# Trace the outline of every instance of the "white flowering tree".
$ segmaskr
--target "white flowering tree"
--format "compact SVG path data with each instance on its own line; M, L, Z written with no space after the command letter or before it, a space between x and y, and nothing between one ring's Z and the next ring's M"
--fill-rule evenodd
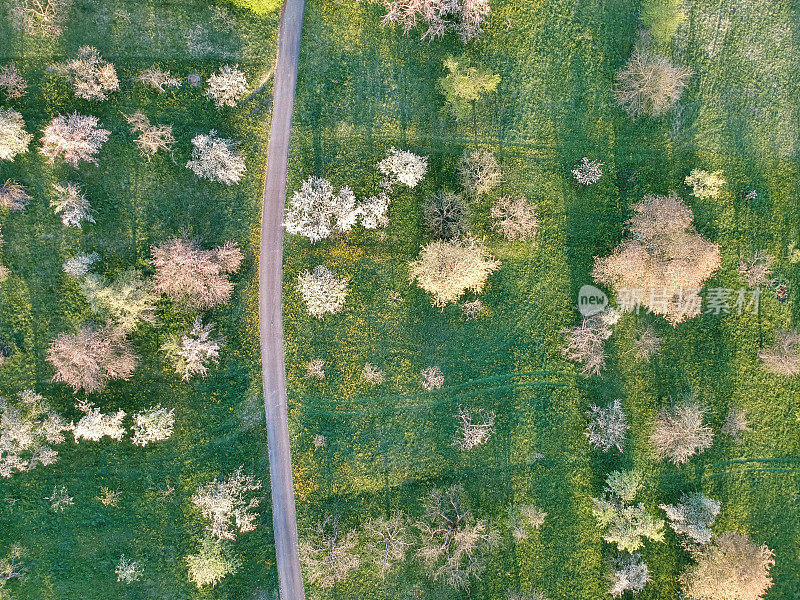
M13 161L17 155L28 151L28 146L33 138L32 134L28 133L25 129L25 123L21 113L9 108L10 109L0 109L0 160Z
M8 478L15 472L29 471L40 465L48 465L57 461L58 453L51 446L65 442L64 431L70 430L70 425L57 413L53 411L43 397L32 390L28 389L19 393L17 402L12 403L0 396L0 477Z
M284 226L287 232L305 236L312 242L316 242L336 234L348 231L355 225L360 214L355 196L350 188L346 186L340 189L338 194L334 194L332 183L322 178L311 176L301 184L301 188L293 193L286 211ZM374 211L376 223L381 219L380 210ZM373 203L379 208L383 205L377 200Z
M248 84L245 74L236 66L225 65L219 68L219 72L211 75L208 79L208 88L205 95L212 99L218 107L228 106L235 107L239 101L247 95L248 91Z
M363 200L358 208L359 215L362 226L366 229L373 229L384 228L389 225L388 212L390 198L386 192L382 191L376 195L371 196Z
M651 440L654 446L656 457L660 460L667 459L677 466L687 463L691 457L708 449L713 444L714 432L703 420L708 410L690 395L668 407L664 408L658 413L651 436Z
M169 439L173 433L175 420L174 413L174 409L168 410L159 404L137 413L133 414L134 425L133 429L132 444L143 447L152 442L161 441Z
M127 560L123 553L114 571L117 576L117 581L129 584L139 580L143 573L141 566L135 561Z
M62 266L63 271L70 277L74 279L79 279L88 273L91 268L100 258L99 253L80 253L72 257L65 259Z
M588 414L589 420L585 434L592 446L607 452L614 446L622 453L622 447L630 427L621 405L621 399L617 399L605 407L592 406Z
M227 185L238 184L246 170L244 156L237 148L240 143L233 140L218 137L215 130L211 130L208 135L202 134L195 136L192 140L193 147L191 160L187 162L186 167L193 171L199 177Z
M100 127L97 117L81 115L76 112L69 116L57 115L43 130L41 154L48 158L50 163L54 163L57 158L61 158L70 166L77 168L82 161L98 164L96 156L102 146L108 139L110 135L109 131Z
M211 537L218 540L236 540L236 531L243 532L255 530L258 515L255 511L260 503L260 499L252 497L248 499L249 493L260 490L262 486L261 482L252 475L242 473L244 467L240 467L227 478L219 478L205 485L201 485L192 497L192 503L200 509L203 517L209 521L207 529Z
M574 179L580 184L586 186L592 185L600 179L603 173L601 168L604 163L598 160L592 160L587 157L583 157L581 161L572 171Z
M120 410L113 413L102 413L100 408L89 402L83 401L75 406L83 415L79 421L71 426L76 444L82 439L98 442L104 437L108 437L120 442L126 431L123 422L126 415L126 411Z
M6 180L0 187L0 208L12 211L20 211L25 209L32 197L28 193L25 187L10 180Z
M617 598L621 597L627 590L635 594L639 593L651 579L648 568L640 553L627 554L629 553L623 553L611 561L612 572L608 577L610 587L608 592L612 597Z
M430 366L421 370L421 375L422 379L421 384L426 391L430 391L436 389L441 389L444 383L444 377L443 373L439 367L434 365L435 366Z
M427 172L427 158L408 151L399 150L392 146L387 152L387 156L376 165L378 170L382 175L380 186L391 192L394 185L398 182L412 188L422 181Z
M106 100L111 92L119 90L119 82L114 65L103 59L96 48L89 46L84 46L79 49L76 57L65 64L56 66L56 70L65 74L70 80L76 97L88 100Z
M677 504L671 505L659 505L666 513L670 526L676 534L686 536L697 544L707 544L713 536L711 529L717 516L722 508L720 502L707 497L701 492L697 492L689 494L683 494Z
M50 204L55 214L59 216L64 226L71 227L81 228L82 222L95 223L92 213L91 206L85 194L77 183L73 182L64 182L52 185L52 192L55 197L51 200Z
M401 25L406 35L418 25L419 20L424 22L427 27L420 38L431 40L440 38L450 31L456 32L464 43L480 36L484 22L491 12L490 0L387 0L383 3L387 8L387 12L382 21L382 25Z
M161 347L173 364L176 371L184 381L188 381L193 375L198 374L202 377L206 376L209 363L219 363L219 351L224 345L225 340L221 337L212 337L212 332L214 328L214 323L203 324L200 317L196 317L191 330L185 334L166 343Z
M320 319L327 313L336 314L343 309L348 290L348 278L337 278L335 273L323 265L317 265L311 273L307 270L299 274L297 281L297 289L306 303L309 314Z

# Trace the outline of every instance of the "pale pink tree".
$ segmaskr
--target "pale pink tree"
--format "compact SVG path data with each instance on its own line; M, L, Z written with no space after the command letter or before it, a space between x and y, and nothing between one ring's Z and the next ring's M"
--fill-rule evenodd
M77 169L81 161L98 164L96 156L102 146L108 139L111 133L107 130L100 128L96 117L81 115L76 112L69 116L57 115L43 130L42 147L39 151L53 164L58 157L62 159L71 166Z
M0 108L0 161L13 161L17 155L27 152L28 148L33 136L25 130L25 123L21 113L12 109L4 109Z

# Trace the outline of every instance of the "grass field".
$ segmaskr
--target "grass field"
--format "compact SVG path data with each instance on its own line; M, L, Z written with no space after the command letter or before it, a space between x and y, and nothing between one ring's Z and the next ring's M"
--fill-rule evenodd
M367 518L402 510L415 519L423 512L419 499L434 487L462 483L470 507L502 535L480 580L461 593L429 579L413 556L384 579L366 564L330 592L308 586L308 598L505 598L510 589L540 589L551 600L606 598L605 561L614 554L597 529L590 505L610 470L635 466L646 474L642 500L654 514L688 490L700 490L723 503L714 531L739 530L776 550L769 600L800 599L800 382L768 375L758 365L757 352L799 319L799 266L786 258L790 243L800 243L798 11L788 0L694 2L670 50L695 72L676 112L633 122L613 103L613 78L636 40L638 1L497 0L484 38L465 47L451 37L431 44L380 26L381 7L339 0L307 4L289 172L290 191L312 173L353 188L359 198L378 191L375 164L391 145L429 156L429 174L418 188L395 190L385 233L360 229L314 245L297 236L285 237L284 328L294 472L301 532L329 514L340 515L343 528L358 528ZM176 410L176 433L170 441L140 449L123 440L61 445L59 463L1 481L0 553L14 541L29 549L28 577L10 588L17 598L221 598L256 600L276 589L269 496L265 492L258 531L241 535L233 548L244 567L215 588L199 592L187 582L184 558L202 538L203 523L188 499L199 484L243 464L267 483L266 442L260 419L256 253L267 122L269 87L242 108L219 110L189 86L159 95L129 80L139 70L157 62L181 76L210 73L223 63L237 63L259 84L273 63L277 18L196 2L77 1L74 14L59 42L45 45L0 24L0 55L22 67L34 87L16 106L33 132L57 113L75 110L96 115L112 134L96 167L49 167L34 151L0 167L0 180L15 177L35 193L26 212L0 215L5 242L0 256L13 275L0 286L0 336L15 340L16 353L0 367L0 394L8 396L34 384L62 413L78 418L70 390L55 383L44 357L50 339L91 317L79 289L61 271L62 259L80 250L101 253L100 271L110 275L132 265L149 271L149 246L181 231L201 237L206 246L237 240L246 254L232 302L209 315L229 340L220 365L205 379L182 384L156 350L170 333L184 330L193 318L163 304L160 327L141 326L133 340L144 361L130 382L114 383L96 399L101 407L132 412L159 402ZM652 315L625 315L608 344L609 364L602 378L585 379L562 356L562 328L577 324L576 291L590 280L593 257L608 254L623 237L628 208L645 194L675 189L693 209L698 231L721 245L723 266L707 287L740 287L738 260L762 249L778 257L776 275L789 284L790 299L780 304L767 289L757 315L704 315L674 328ZM493 150L504 172L500 188L472 205L471 227L503 264L480 296L489 312L476 321L464 321L455 305L439 311L408 278L408 265L425 241L420 202L440 187L458 188L454 170L465 148ZM708 406L715 446L680 469L655 461L649 438L654 416L670 397L691 389ZM123 90L104 103L77 101L65 84L43 70L89 42L117 66ZM472 119L459 123L450 116L437 86L445 57L465 55L502 77L497 93L478 103ZM241 185L231 188L196 180L185 167L192 136L212 129L243 142L248 171ZM322 263L351 280L344 312L313 320L295 289L297 274ZM536 242L508 243L490 229L488 209L497 194L523 194L537 203L541 224ZM594 452L583 435L588 407L621 398L632 426L624 454ZM643 553L654 579L637 598L674 599L687 556L670 530L664 543L648 542ZM48 185L68 177L81 181L98 215L84 230L64 230L48 205ZM149 164L139 157L121 113L142 109L153 122L175 123L175 158L160 154ZM498 430L486 445L467 453L453 447L458 406L495 410ZM510 504L534 503L549 514L543 527L523 542L515 543L505 516ZM719 200L695 200L682 180L691 169L723 170L729 184ZM631 358L634 330L650 322L665 339L661 353L649 366ZM748 409L750 429L738 445L718 433L730 406ZM584 156L604 161L604 177L589 189L576 186L569 171ZM126 587L112 573L121 553L145 566L143 580ZM55 486L66 485L76 504L54 515L45 499ZM418 372L433 364L444 371L445 388L423 392ZM385 369L386 382L372 389L359 376L366 361ZM312 357L327 360L325 379L307 380L305 366ZM119 509L97 502L101 486L122 491ZM754 189L759 197L746 204L740 195ZM323 449L312 444L319 433L327 438Z

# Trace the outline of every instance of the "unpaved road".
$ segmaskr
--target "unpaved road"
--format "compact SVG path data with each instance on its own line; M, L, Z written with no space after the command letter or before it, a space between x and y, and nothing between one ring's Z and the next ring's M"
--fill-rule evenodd
M305 0L286 0L282 10L279 31L278 53L273 86L273 107L263 201L259 269L259 311L262 372L268 439L273 518L277 567L281 600L304 600L305 596L299 563L297 525L288 428L286 382L283 348L282 297L283 218L287 181L288 155Z

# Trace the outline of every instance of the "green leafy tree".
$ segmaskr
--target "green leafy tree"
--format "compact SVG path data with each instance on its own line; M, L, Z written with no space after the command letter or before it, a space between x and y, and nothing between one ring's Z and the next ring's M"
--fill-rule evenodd
M447 102L456 118L462 120L469 116L471 107L484 95L495 92L500 80L500 76L483 69L473 66L466 66L452 57L448 57L444 62L444 66L448 73L443 77L439 81Z

